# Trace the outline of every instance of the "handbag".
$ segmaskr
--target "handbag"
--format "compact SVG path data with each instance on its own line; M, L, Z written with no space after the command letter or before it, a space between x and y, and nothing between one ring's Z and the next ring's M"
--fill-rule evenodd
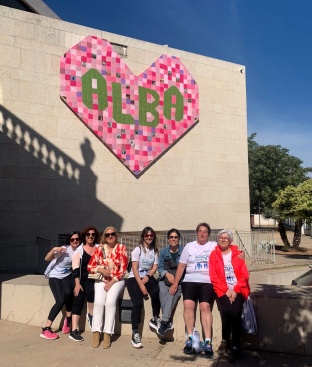
M244 301L242 313L242 327L244 331L248 334L256 335L257 333L257 324L256 317L253 304L250 297L248 295L248 298Z
M102 281L104 280L104 276L102 274L97 272L98 273L89 273L88 275L88 279L90 279ZM106 259L105 249L103 247L102 250L103 259ZM98 267L98 268L102 268L103 270L105 267L101 265L99 266ZM90 261L90 263L92 259L91 257Z
M164 260L164 269L167 270L168 273L173 275L175 277L176 272L177 268L177 264L170 258L172 257L166 257ZM164 281L165 285L170 287L172 285L168 280L166 276L164 276Z

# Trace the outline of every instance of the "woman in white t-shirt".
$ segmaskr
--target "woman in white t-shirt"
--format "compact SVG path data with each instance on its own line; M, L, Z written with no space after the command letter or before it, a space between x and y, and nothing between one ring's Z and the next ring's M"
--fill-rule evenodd
M153 276L157 270L158 264L158 258L157 239L155 231L150 227L145 227L141 234L141 239L139 245L131 252L132 268L127 280L127 286L128 292L133 304L131 315L132 331L132 347L139 348L143 347L138 329L144 297L148 295L150 296L152 305L153 316L148 325L156 331L158 330L160 323L160 317L159 319L160 310L159 289L158 282Z
M51 261L45 272L45 276L49 279L49 285L55 299L55 303L51 309L45 324L40 335L42 338L51 340L59 338L58 334L52 331L51 327L54 320L65 304L66 315L62 329L62 332L66 334L70 332L72 307L73 303L72 267L72 258L76 250L80 244L80 233L77 231L73 231L67 238L65 246L54 247L45 257L45 261Z
M196 241L188 243L184 248L181 255L174 282L168 291L173 295L177 291L178 283L184 272L185 274L182 284L182 288L184 311L184 318L187 336L186 344L183 350L185 354L194 354L193 341L193 332L195 324L195 313L197 301L199 304L200 316L204 337L204 350L206 358L213 358L212 341L212 306L215 296L209 274L209 259L210 253L218 246L216 242L208 241L211 229L208 223L199 223L196 229L196 233L197 237Z

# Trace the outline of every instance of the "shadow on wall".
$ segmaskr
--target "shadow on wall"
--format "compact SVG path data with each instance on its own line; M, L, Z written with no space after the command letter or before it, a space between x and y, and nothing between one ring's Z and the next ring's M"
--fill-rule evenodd
M80 147L84 161L84 165L78 164L54 145L27 125L4 107L0 105L0 240L0 272L23 273L37 272L38 256L37 236L49 240L56 241L59 233L67 233L76 229L80 230L87 225L94 225L101 231L108 225L113 225L119 229L122 223L122 217L96 199L96 189L97 177L90 168L96 156L90 142L87 138L81 143Z
M251 297L255 306L257 316L258 328L258 332L255 336L249 335L244 338L246 343L252 349L303 355L312 355L312 302L311 287L307 287L259 284L252 287Z

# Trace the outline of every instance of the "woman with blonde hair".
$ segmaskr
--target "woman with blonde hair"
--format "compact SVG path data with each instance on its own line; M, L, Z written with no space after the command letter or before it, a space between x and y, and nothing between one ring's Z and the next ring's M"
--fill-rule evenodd
M95 251L88 265L88 270L90 274L94 274L99 278L95 280L94 288L95 292L92 329L93 336L91 345L95 348L99 347L101 334L104 330L104 335L103 348L106 349L110 347L111 343L111 336L114 332L115 323L116 303L125 286L124 276L127 268L128 259L126 247L118 242L118 233L115 227L109 226L104 231L100 241L100 245ZM104 314L105 310L105 320L103 324Z

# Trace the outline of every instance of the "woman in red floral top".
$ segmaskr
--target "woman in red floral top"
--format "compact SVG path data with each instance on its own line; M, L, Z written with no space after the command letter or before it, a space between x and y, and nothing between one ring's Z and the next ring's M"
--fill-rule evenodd
M114 332L116 307L117 300L124 289L125 285L124 276L125 275L128 261L127 251L125 246L118 243L118 235L117 230L113 227L107 227L104 231L99 245L89 262L88 269L89 273L100 274L101 280L95 280L94 290L95 288L95 295L93 316L92 329L93 334L92 345L96 349L100 344L100 335L104 330L104 338L103 345L104 349L109 348L111 344L111 336ZM104 310L105 308L105 321L103 326Z

